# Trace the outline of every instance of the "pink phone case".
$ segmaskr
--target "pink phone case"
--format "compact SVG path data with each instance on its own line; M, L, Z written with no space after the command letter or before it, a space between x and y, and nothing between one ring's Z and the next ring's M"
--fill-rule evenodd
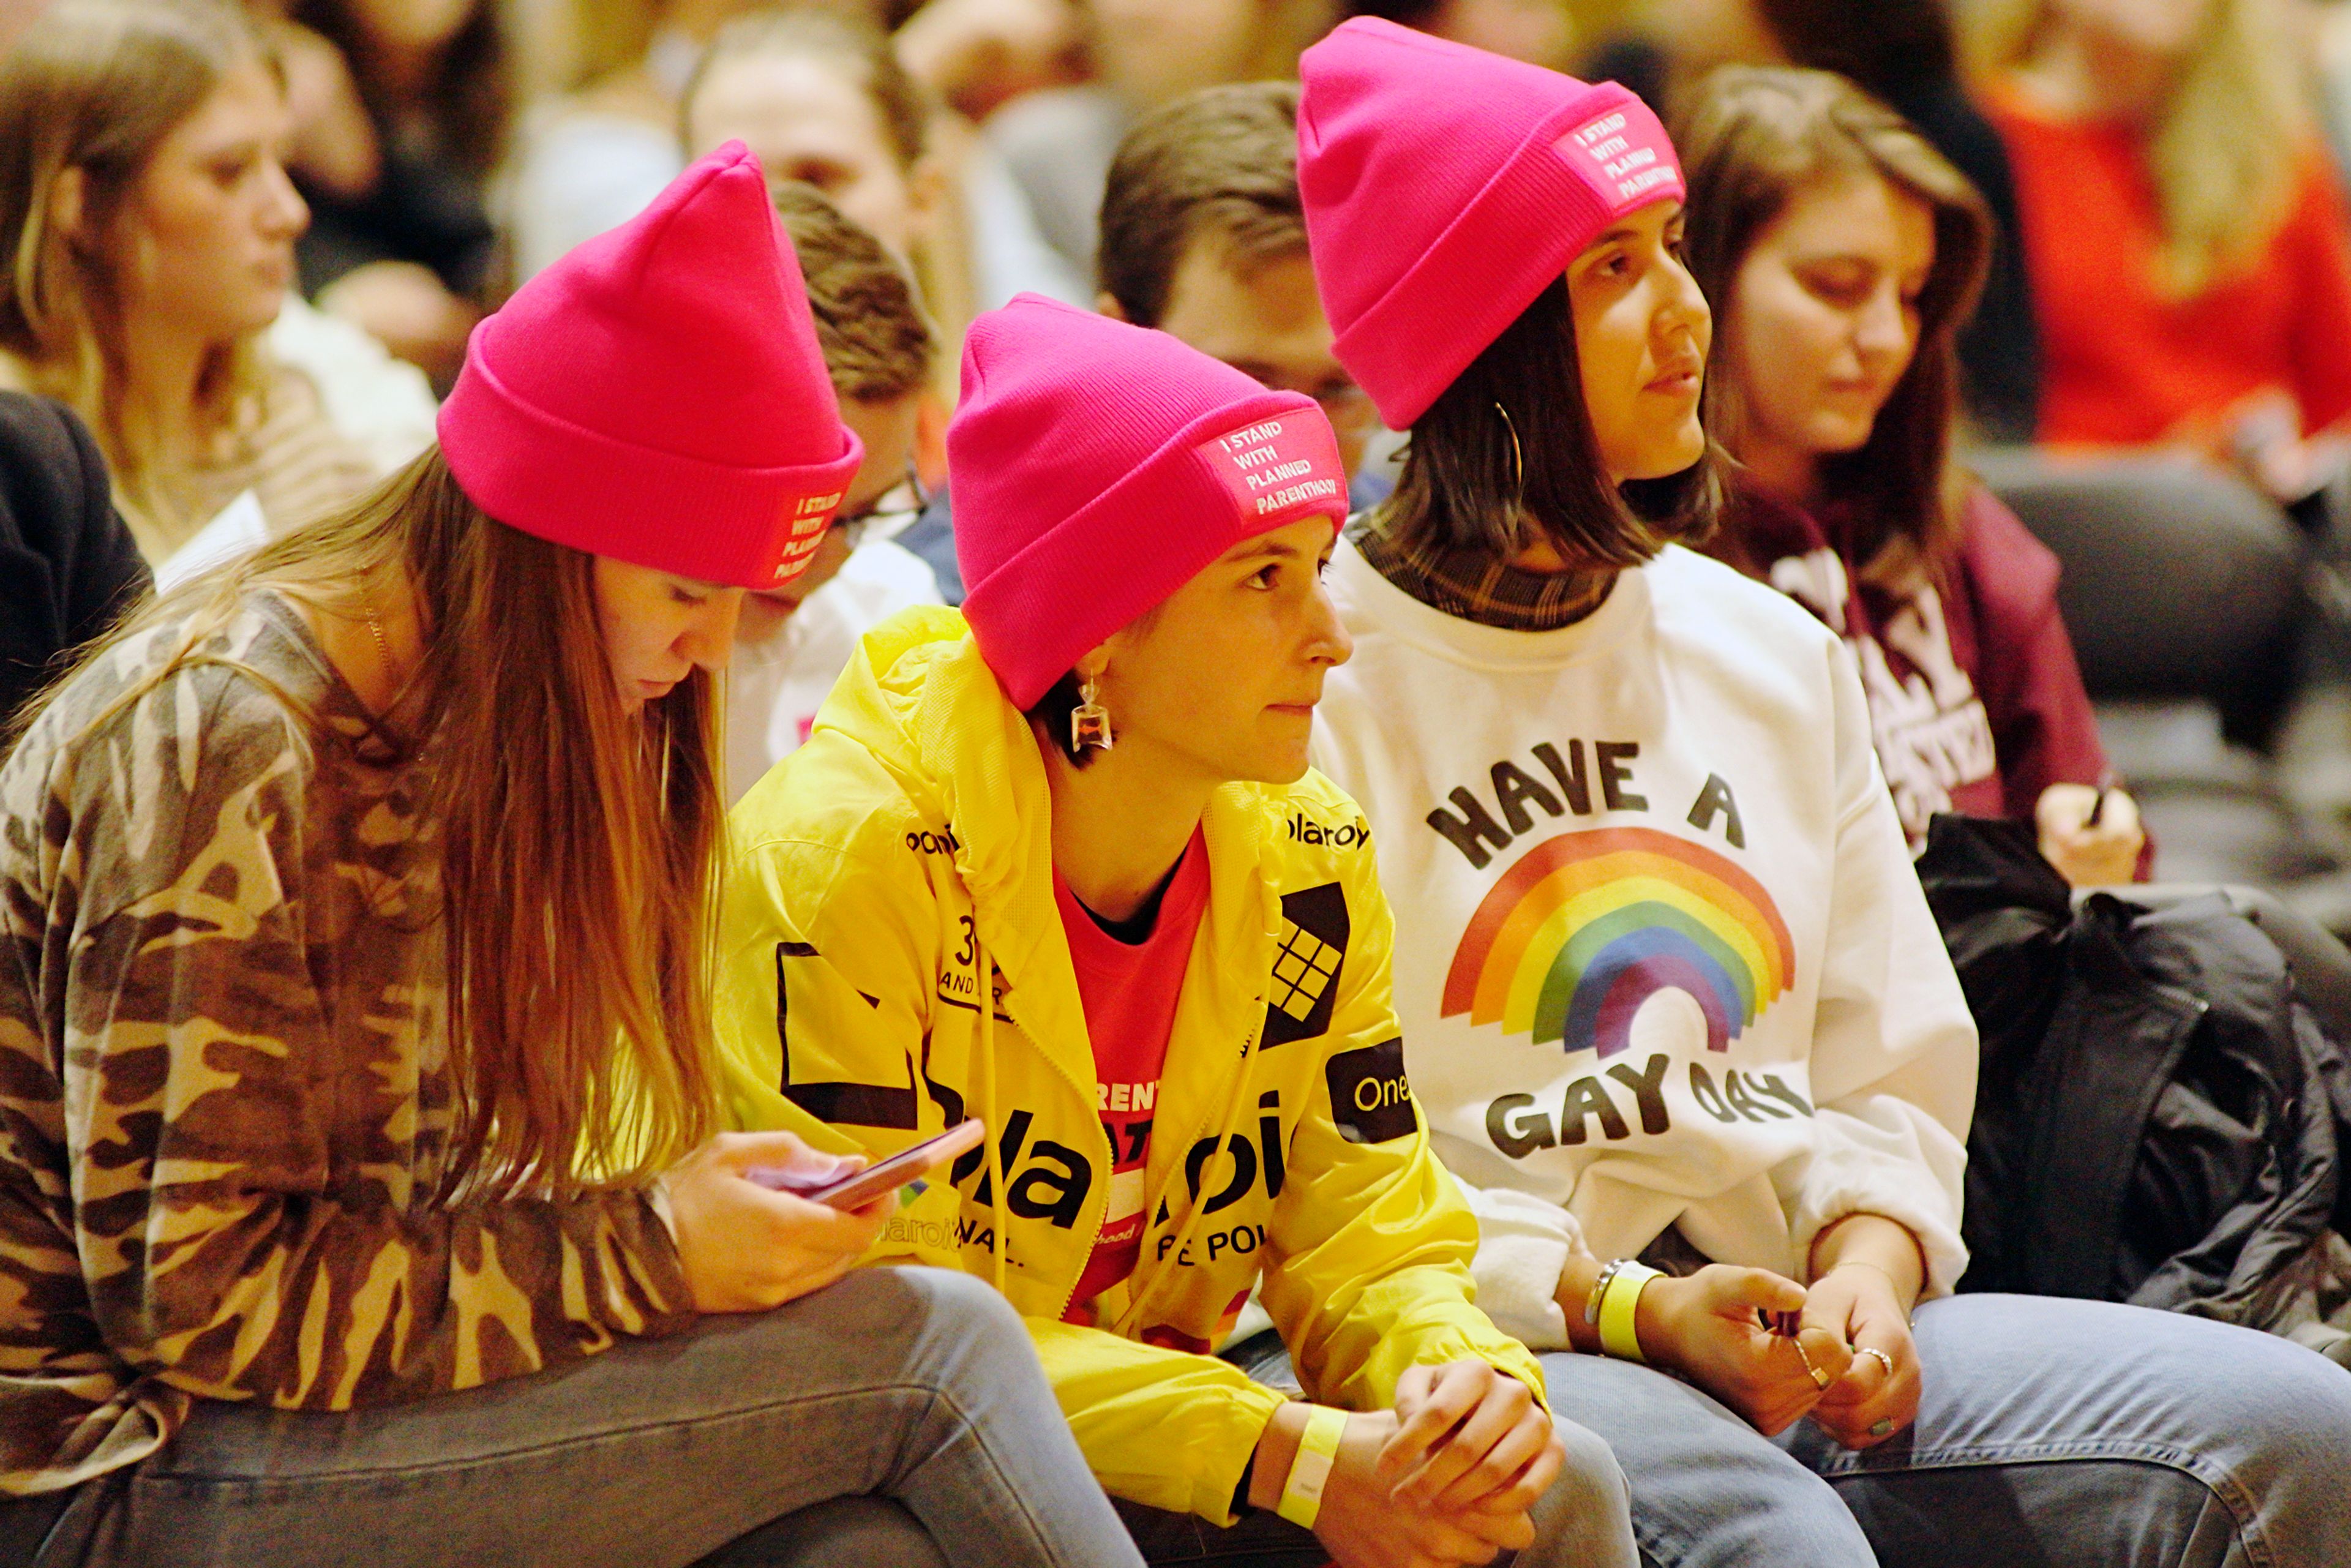
M771 1166L750 1167L742 1174L757 1184L842 1209L855 1209L891 1191L911 1185L919 1190L922 1175L978 1145L986 1130L978 1118L968 1118L940 1134L848 1176L813 1181L800 1174Z

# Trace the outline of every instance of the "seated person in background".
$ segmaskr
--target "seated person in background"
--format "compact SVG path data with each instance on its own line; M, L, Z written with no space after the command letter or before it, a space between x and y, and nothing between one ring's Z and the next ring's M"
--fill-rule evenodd
M887 530L913 520L924 495L914 469L917 422L936 348L903 265L811 187L793 183L774 187L775 204L799 260L818 339L845 424L862 441L863 458L806 572L787 585L746 595L726 682L726 798L731 804L808 737L816 714L867 631L903 608L942 601L929 566L893 541Z
M334 424L316 382L270 354L264 337L286 302L306 211L278 160L287 119L279 81L263 45L240 13L218 0L57 0L25 34L0 67L0 243L20 261L0 286L0 382L57 397L89 424L112 472L119 505L149 561L161 565L234 498L251 490L268 526L283 529L352 497L380 476L363 444Z
M1730 67L1704 78L1677 134L1690 183L1686 264L1713 306L1716 326L1708 385L1710 432L1741 465L1709 552L1792 596L1844 638L1857 658L1879 761L1914 849L1937 811L2035 821L2043 854L2077 886L2127 882L2141 869L2145 838L2133 800L2111 782L2093 716L2056 602L2058 562L1993 496L1952 466L1956 337L1982 281L1992 231L1982 203L1966 180L1892 111L1829 72Z
M313 221L298 246L304 291L330 311L353 321L445 386L454 377L490 281L497 237L486 209L486 180L505 159L517 89L504 21L493 0L417 5L374 0L296 0L290 16L342 51L371 125L376 154L364 180L341 183L306 180Z
M935 116L928 98L879 31L825 10L763 8L739 16L718 32L685 89L681 110L683 148L696 157L728 140L745 141L773 179L812 185L853 223L912 267L922 301L939 341L957 346L974 311L973 285L962 259L959 216L943 162L930 146ZM937 488L945 483L944 432L954 401L953 354L941 355L921 402L917 464L925 484Z
M806 743L736 807L721 941L717 1027L738 1124L794 1129L822 1148L884 1153L975 1115L989 1139L898 1215L881 1239L883 1258L945 1264L993 1281L1025 1317L1081 1448L1150 1560L1275 1563L1479 1563L1515 1547L1522 1567L1632 1568L1621 1481L1604 1450L1542 1409L1532 1361L1470 1304L1467 1268L1476 1234L1451 1179L1433 1160L1404 1074L1387 986L1391 923L1352 801L1306 769L1307 743L1325 674L1349 655L1318 576L1343 507L1343 476L1327 423L1303 394L1272 392L1163 336L1032 296L979 319L967 339L950 455L963 483L967 612L910 610L867 637ZM1259 1282L1312 1404L1293 1403L1209 1354ZM1335 1448L1318 1509L1301 1496Z
M0 757L29 717L23 705L58 674L57 657L100 634L152 586L151 573L113 506L105 465L86 426L63 404L15 392L0 392Z
M982 127L982 137L1010 175L1002 194L1010 211L977 211L974 221L983 228L998 220L1030 225L1050 247L1043 268L1021 286L1073 302L1083 300L1096 271L1097 226L1107 170L1126 133L1141 115L1203 87L1293 77L1299 50L1328 23L1321 0L1082 0L1094 79L1083 85L1031 92L998 110Z
M1577 42L1577 30L1569 0L1347 0L1341 7L1343 15L1375 16L1447 39L1551 68L1565 68Z
M680 1568L702 1561L1045 1567L1138 1561L1069 1437L1019 1322L978 1282L937 1270L852 1270L894 1206L843 1211L750 1180L755 1166L820 1179L841 1167L789 1135L720 1133L720 1073L709 1042L713 888L723 836L714 690L744 590L797 571L859 455L837 418L761 174L738 146L687 172L645 216L521 291L474 337L434 449L371 495L158 601L80 664L0 767L0 1112L1 1561L48 1568L180 1568L271 1561L331 1568L560 1562L580 1568Z
M1289 83L1256 82L1200 89L1144 116L1123 141L1111 166L1102 207L1097 308L1136 325L1156 328L1273 389L1303 392L1316 400L1332 424L1350 481L1351 508L1367 507L1387 493L1387 476L1364 466L1366 444L1379 431L1376 411L1332 352L1332 335L1315 286L1296 180L1296 86ZM901 541L933 563L952 602L960 600L961 581L955 572L951 500L942 492Z
M2340 1456L2351 1441L2351 1375L2299 1345L2221 1323L2102 1302L1949 1293L1967 1264L1959 1222L1978 1040L1872 752L1867 703L1838 639L1788 598L1674 543L1709 521L1712 461L1698 413L1712 321L1681 256L1682 180L1663 128L1632 95L1358 19L1304 56L1300 177L1340 353L1411 446L1395 497L1348 531L1329 577L1355 656L1327 681L1314 755L1360 801L1384 883L1398 889L1394 968L1405 1062L1442 1156L1481 1220L1478 1301L1542 1355L1553 1405L1606 1437L1626 1469L1644 1556L1666 1568L1876 1568L1876 1564L2208 1568L2266 1557L2306 1568L2351 1561Z
M2014 171L2044 363L2039 440L2054 444L2113 447L2183 443L2238 468L2283 502L2313 491L2341 460L2335 443L2312 447L2351 416L2351 220L2315 123L2301 68L2268 0L1988 0L1964 8L1984 106L2005 141Z

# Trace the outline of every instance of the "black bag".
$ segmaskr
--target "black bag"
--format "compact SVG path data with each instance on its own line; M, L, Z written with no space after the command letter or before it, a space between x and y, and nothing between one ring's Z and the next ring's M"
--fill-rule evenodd
M2310 1258L2342 1255L2338 1233L2351 1208L2338 1178L2340 1142L2351 1133L2351 1082L2342 1055L2297 992L2276 945L2217 894L2153 911L2101 892L2074 905L2068 885L2040 856L2028 824L1946 816L1934 821L1918 871L1982 1036L1963 1230L1973 1258L1959 1288L2126 1301L2281 1331L2312 1316L2307 1292L2276 1288Z

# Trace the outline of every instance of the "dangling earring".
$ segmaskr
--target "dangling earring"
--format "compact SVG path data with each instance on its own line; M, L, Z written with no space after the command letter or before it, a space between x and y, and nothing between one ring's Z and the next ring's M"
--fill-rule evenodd
M1510 436L1513 455L1515 485L1520 503L1523 506L1524 495L1524 480L1522 454L1514 422L1507 410L1498 400L1491 405L1503 419Z
M1081 684L1081 702L1071 711L1071 749L1075 751L1092 747L1111 749L1114 743L1109 713L1097 700L1097 684L1093 678L1084 678Z

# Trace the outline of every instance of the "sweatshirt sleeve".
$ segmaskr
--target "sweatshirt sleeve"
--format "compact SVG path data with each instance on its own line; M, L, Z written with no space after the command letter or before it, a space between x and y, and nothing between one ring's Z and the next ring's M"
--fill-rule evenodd
M1479 1358L1520 1379L1543 1400L1546 1387L1531 1354L1477 1309L1470 1266L1478 1246L1478 1227L1459 1186L1435 1156L1418 1105L1408 1094L1374 1113L1337 1103L1326 1090L1333 1083L1401 1080L1405 1071L1401 1033L1389 997L1394 918L1364 855L1344 885L1361 936L1351 942L1328 1035L1322 1093L1293 1134L1286 1182L1270 1228L1260 1298L1290 1349L1302 1386L1322 1402L1361 1411L1389 1407L1403 1373L1414 1366Z
M1848 1214L1868 1211L1897 1221L1916 1235L1928 1260L1927 1297L1950 1292L1968 1257L1959 1231L1966 1135L1972 1111L1978 1055L1974 1024L1917 880L1872 747L1866 704L1848 654L1832 649L1838 818L1831 915L1810 1068L1816 1113L1811 1155L1777 1173L1795 1256L1802 1260L1821 1230Z
M1959 565L1975 622L1976 667L1972 676L1988 712L2009 813L2029 821L2042 793L2053 783L2104 784L2109 772L2094 714L2057 601L2060 562L1997 497L1979 486L1968 499Z
M1571 1350L1564 1310L1555 1299L1559 1280L1571 1257L1590 1255L1579 1221L1566 1208L1536 1196L1507 1187L1481 1188L1455 1177L1479 1228L1479 1246L1471 1266L1478 1305L1496 1325L1536 1353Z
M337 1017L319 983L342 961L311 878L326 864L310 852L321 834L293 720L249 681L215 669L171 677L56 779L75 821L82 906L63 984L63 1154L79 1265L98 1328L119 1358L166 1384L213 1398L256 1398L283 1408L334 1410L494 1382L577 1359L628 1335L664 1333L691 1320L689 1293L670 1236L643 1192L436 1205L413 1186L423 1173L408 1157L420 1113L417 1091L388 1092L371 1149L352 1150L350 1107L383 1070L418 1071L418 1009Z

